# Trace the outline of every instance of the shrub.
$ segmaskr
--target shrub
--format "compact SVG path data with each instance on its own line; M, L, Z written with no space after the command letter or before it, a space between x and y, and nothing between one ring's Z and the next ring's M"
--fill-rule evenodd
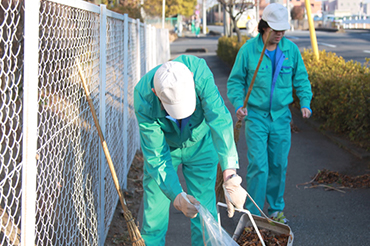
M342 57L338 57L335 53L320 51L320 60L317 61L312 50L305 50L302 55L304 61L308 72L312 87L313 95L311 106L314 116L324 121L323 128L332 130L338 133L344 133L353 141L362 147L370 149L370 144L368 140L370 139L370 70L367 66L367 64L363 65L358 62L350 61L346 62Z
M226 63L232 66L233 66L235 60L238 52L241 47L241 46L250 38L246 36L242 36L242 42L238 44L237 37L238 36L226 37L228 36L224 36L220 38L219 39L218 41L217 56Z

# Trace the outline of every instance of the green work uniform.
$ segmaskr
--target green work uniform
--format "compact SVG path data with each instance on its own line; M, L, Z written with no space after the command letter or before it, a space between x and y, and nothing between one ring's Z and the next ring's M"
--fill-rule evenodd
M283 37L276 48L274 65L266 50L255 80L247 105L248 114L245 118L245 128L248 150L247 154L249 163L247 170L247 191L254 199L262 210L266 199L269 205L269 213L283 210L285 206L283 196L285 188L286 171L288 162L288 155L291 144L290 122L292 117L288 106L293 102L293 87L299 99L301 107L309 108L312 97L311 87L306 69L298 47L291 41ZM261 34L250 40L240 48L228 80L228 98L237 110L242 107L250 84L254 75L264 45ZM254 214L261 214L252 202L248 199L245 207Z
M143 181L144 191L144 216L141 232L146 244L156 246L165 244L165 236L168 228L169 210L170 202L174 201L177 195L183 191L177 173L177 168L181 164L187 188L187 193L193 196L212 213L217 220L215 190L215 186L218 161L223 169L238 168L238 158L233 137L233 125L231 116L214 82L213 76L205 61L194 56L182 55L173 60L185 64L193 74L196 94L196 109L184 126L179 127L174 120L169 119L157 96L152 91L154 74L160 66L153 69L144 76L135 87L134 96L134 107L140 130L141 146L144 157L144 177ZM192 238L192 245L203 245L202 233L199 216L191 220Z

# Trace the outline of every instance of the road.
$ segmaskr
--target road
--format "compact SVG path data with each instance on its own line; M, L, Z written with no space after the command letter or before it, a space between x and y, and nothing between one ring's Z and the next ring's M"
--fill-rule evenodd
M345 150L339 147L318 131L312 127L308 120L304 120L297 112L293 114L294 123L300 131L292 135L292 145L289 157L285 195L286 208L283 210L290 221L289 225L294 233L294 245L302 246L357 245L366 246L370 240L369 227L370 209L370 189L346 189L344 193L336 191L328 191L321 187L314 188L303 184L311 180L318 170L327 169L354 176L362 174L368 169L368 161L359 159ZM192 37L179 38L171 44L171 59L181 54L192 54L186 52L187 49L203 48L207 49L208 53L193 53L199 57L204 58L214 75L216 84L230 112L235 111L226 96L226 82L231 68L220 61L215 52L217 48L218 37L207 36L198 38ZM170 214L170 223L168 228L166 245L170 246L174 245L181 246L190 245L190 221L171 205ZM240 168L237 173L243 177L243 184L245 188L245 179L248 160L246 154L247 149L244 131L242 126L237 147L239 156ZM224 229L229 233L233 234L242 213L236 213L232 219L227 218L226 209L220 208L220 220ZM180 180L184 188L186 187L181 171L179 170ZM234 122L236 121L235 114L232 114Z
M347 30L342 33L337 32L315 31L319 50L325 50L328 52L333 52L342 57L347 61L353 60L364 64L366 60L365 58L370 58L370 30ZM302 52L305 49L312 49L309 31L304 31L299 30L295 31L286 31L285 36L296 44ZM219 26L208 26L209 30L217 31L218 32L223 33L223 27ZM242 34L247 32L245 30L241 30Z

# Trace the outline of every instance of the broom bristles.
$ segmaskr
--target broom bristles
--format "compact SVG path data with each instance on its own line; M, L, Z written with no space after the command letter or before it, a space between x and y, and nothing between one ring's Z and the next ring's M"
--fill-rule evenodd
M238 140L239 142L240 129L242 125L242 121L240 120L238 120L235 125L234 132L234 141L237 146Z
M125 218L129 233L130 238L133 246L145 246L145 243L142 237L141 236L140 231L139 231L137 226L136 225L133 217L130 211L126 209L124 209L124 218Z
M129 233L130 238L133 246L145 246L145 243L137 226L131 212L128 208L125 200L123 194L124 194L121 188L118 191L120 201L123 211L124 216L127 226Z
M223 189L222 184L223 186L223 175L222 170L220 164L218 164L217 171L216 184L215 188L216 196L217 201L223 202L225 201Z

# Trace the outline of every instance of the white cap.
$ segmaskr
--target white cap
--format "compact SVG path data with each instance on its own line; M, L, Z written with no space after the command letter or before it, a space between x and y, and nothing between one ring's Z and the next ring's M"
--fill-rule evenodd
M290 29L289 19L288 14L287 8L282 5L278 3L271 3L263 10L262 17L263 20L266 21L271 28L276 31L282 31Z
M196 97L195 86L193 78L193 75L186 65L180 62L170 61L163 64L156 72L154 76L154 88L165 109L170 116L176 119L183 119L189 116L194 112L196 105Z

